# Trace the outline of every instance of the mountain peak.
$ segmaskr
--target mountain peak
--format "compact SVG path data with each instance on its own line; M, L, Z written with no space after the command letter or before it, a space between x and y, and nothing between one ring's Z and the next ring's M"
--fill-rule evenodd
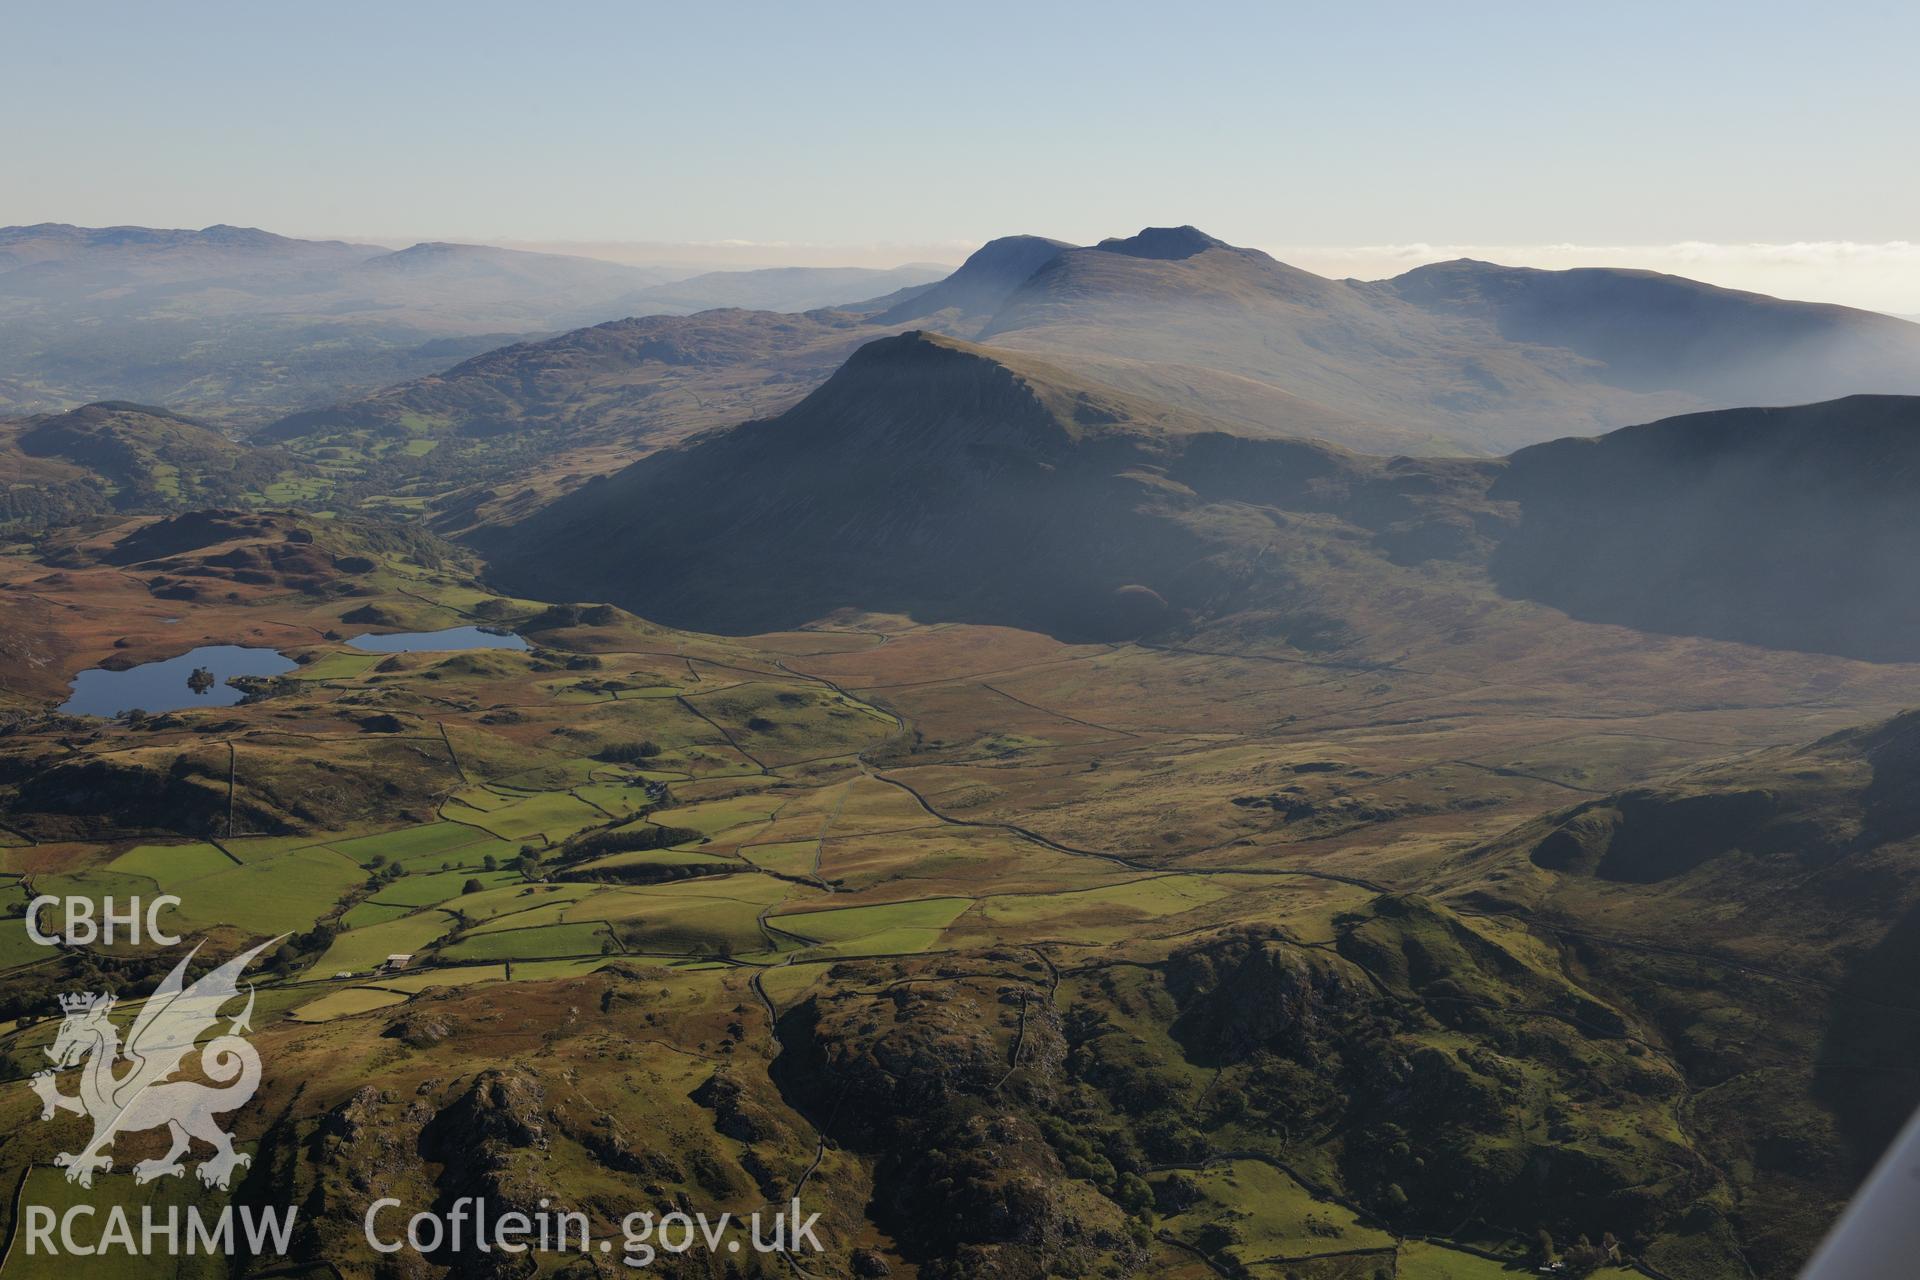
M992 313L1033 274L1072 244L1035 235L1021 234L995 238L977 250L947 278L903 300L877 319L882 323L899 323L931 316L942 311L955 311L965 315L984 316Z
M1095 247L1100 250L1124 254L1135 257L1164 260L1183 260L1211 249L1232 247L1225 242L1209 235L1189 224L1176 227L1147 227L1132 237L1104 239Z
M1074 247L1069 242L1028 234L1015 234L990 239L966 259L955 275L1005 269L1011 264L1030 264L1029 269L1064 249Z
M236 226L229 224L214 224L201 229L196 235L203 243L242 248L275 248L292 244L289 238L257 228Z

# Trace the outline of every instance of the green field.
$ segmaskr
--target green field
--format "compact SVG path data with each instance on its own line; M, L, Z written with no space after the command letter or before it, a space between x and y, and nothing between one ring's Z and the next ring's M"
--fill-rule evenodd
M662 824L691 829L710 836L738 827L767 822L780 806L781 798L762 794L751 794L725 799L681 806L660 813L656 816Z
M255 934L273 935L304 930L364 879L360 867L329 849L315 846L243 866L234 866L168 889L182 897L181 914L192 922L230 924Z
M175 886L233 868L235 861L211 844L196 843L173 845L138 845L106 864L108 870L126 874L147 876L167 892L176 892Z
M1199 1245L1209 1225L1230 1224L1236 1239L1224 1252L1240 1266L1253 1266L1269 1260L1350 1250L1391 1249L1396 1241L1384 1231L1360 1225L1350 1210L1317 1198L1283 1172L1259 1161L1239 1160L1179 1176L1195 1184L1204 1198L1191 1208L1164 1221L1165 1230Z
M557 924L470 934L445 948L441 954L452 961L536 959L554 957L589 956L604 953L610 940L605 925L582 922Z
M812 873L818 842L814 840L801 840L742 846L739 851L741 856L769 870L788 875L806 875Z
M487 889L497 889L525 882L517 871L474 872L468 868L443 872L408 874L386 883L370 897L369 904L412 908L449 902L462 896L464 887L470 881L477 880Z
M452 918L445 911L429 910L400 918L342 932L333 942L326 953L306 973L307 978L329 978L340 971L363 976L393 954L417 954L445 934L452 925Z
M406 972L389 976L383 975L362 985L385 991L410 994L438 987L455 987L505 979L506 971L504 964L476 964L462 967L448 967Z
M261 861L300 849L327 843L324 839L305 835L290 836L242 836L223 839L219 845L240 861L250 863Z
M469 935L468 940L496 932L538 925L587 922L611 924L627 951L680 955L759 953L771 944L758 925L759 914L784 900L792 886L758 874L698 878L644 886L593 887L591 892L492 920Z
M295 1009L290 1015L295 1021L321 1022L392 1006L404 1002L407 998L406 993L363 987L350 987L331 992Z
M24 920L17 917L0 918L0 970L10 969L53 958L57 953L55 949L35 943L27 934ZM41 927L45 930L51 926L51 918L44 918Z
M516 799L490 811L462 812L450 805L448 810L462 822L517 846L521 842L556 844L579 830L609 821L603 812L565 792L540 792Z
M644 810L649 804L647 789L643 786L611 782L590 782L576 785L572 790L578 797L603 810L619 816L627 816Z
M840 954L891 954L923 951L937 942L942 931L975 903L971 898L947 897L772 916L769 924L827 945Z
M165 913L161 925L172 933L224 924L258 935L273 935L307 929L364 878L362 870L322 845L296 849L238 865L208 845L140 846L116 861L119 865L40 879L37 886L47 894L121 900L164 893L180 897L180 906ZM136 875L123 867L143 868Z
M341 926L348 929L361 928L394 920L411 913L416 908L405 906L390 906L363 900L347 911L340 918Z
M542 981L577 977L594 972L618 957L599 958L517 961L512 964L512 977L514 981Z
M150 1206L157 1221L165 1222L170 1208L183 1216L191 1205L210 1228L229 1196L204 1187L192 1171L198 1160L209 1153L202 1147L186 1158L187 1176L160 1178L143 1186L136 1185L131 1174L123 1170L97 1175L92 1189L84 1189L67 1181L61 1169L37 1164L27 1172L16 1203L20 1206L41 1206L60 1216L78 1205L94 1206L92 1219L80 1219L77 1234L100 1241L108 1206L124 1206L138 1245L142 1206ZM24 1239L16 1233L3 1267L9 1280L73 1280L76 1275L109 1275L127 1280L225 1280L230 1260L223 1256L182 1252L175 1256L164 1249L115 1253L79 1264L64 1251L28 1253ZM235 1237L243 1235L241 1222L234 1222Z
M982 900L980 913L982 925L1103 940L1123 936L1139 922L1182 913L1228 898L1233 890L1214 877L1160 876L1095 888L1034 895L998 895Z
M330 841L329 847L365 866L376 856L390 862L397 862L411 869L423 867L437 868L442 861L463 867L478 867L488 853L505 862L518 854L517 846L505 842L488 832L463 823L443 821L351 839Z
M576 871L590 873L625 867L645 866L664 867L709 866L740 866L737 860L691 848L669 848L671 849L637 850L614 854L570 867L569 873Z

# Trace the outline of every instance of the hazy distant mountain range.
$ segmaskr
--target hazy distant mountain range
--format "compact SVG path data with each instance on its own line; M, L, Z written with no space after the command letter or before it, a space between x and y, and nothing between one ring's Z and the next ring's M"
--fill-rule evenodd
M730 397L764 419L692 440L562 496L455 519L486 547L506 580L628 605L673 624L737 633L786 627L850 606L1107 638L1256 612L1277 635L1338 637L1353 587L1322 588L1324 563L1354 560L1342 546L1363 543L1388 562L1459 563L1497 587L1601 622L1879 658L1912 653L1901 562L1917 531L1897 494L1913 475L1917 399L1857 392L1920 392L1920 326L1861 311L1775 300L1636 271L1538 272L1458 261L1376 283L1326 280L1178 227L1080 249L1028 236L993 242L943 283L864 308L787 319L734 312L648 322L590 373L570 337L502 353L375 401L388 428L437 404L442 430L478 432L505 421L500 403L603 404L616 382L646 390L614 415L643 450L670 444L703 423L656 406L666 384L709 409ZM816 391L802 398L805 370L879 332ZM1837 397L1836 404L1672 416L1699 407ZM275 439L339 426L337 411L283 424ZM1496 452L1546 439L1562 441L1483 463L1432 455ZM740 377L781 351L786 380ZM1657 422L1578 444L1621 420ZM485 386L500 401L457 400Z
M720 272L681 282L684 272L472 245L425 243L397 251L366 245L298 240L248 228L216 226L197 231L45 225L0 228L0 412L58 408L97 399L134 399L198 411L227 420L258 419L425 374L515 339L636 314L684 313L720 305L803 307L856 299L938 278L938 267ZM669 294L650 292L680 280Z
M1118 388L1152 394L1265 428L1282 427L1371 447L1388 445L1392 432L1488 453L1570 432L1583 434L1690 408L1815 400L1856 391L1920 392L1920 328L1869 312L1766 298L1651 273L1605 269L1547 272L1462 261L1423 267L1384 282L1332 281L1284 265L1255 250L1234 248L1190 228L1151 229L1133 238L1059 252L1017 285L980 328L939 327L1007 348L1076 354L1081 368Z
M646 345L614 358L603 334L589 340L601 353L590 370L570 354L588 338L571 333L387 390L370 400L302 416L303 429L387 414L444 415L477 377L491 381L492 391L445 419L447 431L493 431L523 418L564 416L601 434L649 445L684 433L651 392L661 365L678 363L705 405L729 404L741 419L791 405L853 345L847 338L922 329L1061 360L1101 386L1202 412L1251 432L1315 437L1374 451L1492 453L1570 433L1584 434L1690 410L1824 399L1857 392L1920 392L1920 326L1870 312L1774 299L1650 273L1607 269L1547 272L1462 261L1421 268L1384 282L1330 281L1186 228L1165 228L1083 249L1031 235L993 240L941 282L775 324L743 316L702 318L698 333L738 325L733 358L708 356L690 365L671 356L673 323L648 327ZM735 402L722 384L765 383L758 373L771 359L781 365L786 401L759 395ZM815 338L824 344L803 374L783 355ZM662 299L684 285L648 291Z

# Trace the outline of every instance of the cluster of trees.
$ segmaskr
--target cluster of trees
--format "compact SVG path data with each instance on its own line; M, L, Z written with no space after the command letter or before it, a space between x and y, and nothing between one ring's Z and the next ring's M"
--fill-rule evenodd
M372 873L366 882L368 889L376 892L392 881L408 874L407 868L396 862L389 863L384 855L374 854L368 861L368 867Z
M697 842L702 839L701 833L688 829L644 823L634 823L626 826L590 832L569 840L563 848L562 860L570 863L621 852L650 850Z
M562 604L551 606L525 623L524 630L531 632L580 626L607 626L617 621L619 612L609 605L584 605Z
M631 764L654 758L661 754L661 747L649 740L633 743L621 743L608 745L595 753L594 758L602 762Z
M523 845L519 854L512 863L512 868L521 875L524 880L530 883L537 882L544 877L537 854L532 845ZM479 877L471 877L462 886L462 894L470 894L483 891L487 886ZM497 872L500 868L499 858L487 853L482 860L482 870L489 873Z
M283 974L289 973L304 963L310 957L317 957L328 949L340 931L338 924L331 920L318 922L311 930L292 936L275 951L271 967Z
M1587 1276L1605 1266L1622 1262L1622 1245L1612 1232L1604 1232L1600 1244L1593 1244L1585 1234L1580 1235L1575 1243L1564 1250L1559 1249L1550 1231L1543 1227L1537 1233L1534 1255L1536 1263L1544 1268L1551 1268L1558 1274L1576 1277Z

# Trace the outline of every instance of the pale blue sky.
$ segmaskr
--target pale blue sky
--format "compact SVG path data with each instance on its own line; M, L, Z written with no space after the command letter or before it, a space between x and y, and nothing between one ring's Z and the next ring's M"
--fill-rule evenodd
M1266 246L1640 244L1917 240L1920 4L1736 4L924 4L879 4L301 4L118 4L13 6L0 53L0 223L253 224L292 234L535 240L784 241L931 246L1026 230L1086 241L1151 223L1192 222L1233 241Z

